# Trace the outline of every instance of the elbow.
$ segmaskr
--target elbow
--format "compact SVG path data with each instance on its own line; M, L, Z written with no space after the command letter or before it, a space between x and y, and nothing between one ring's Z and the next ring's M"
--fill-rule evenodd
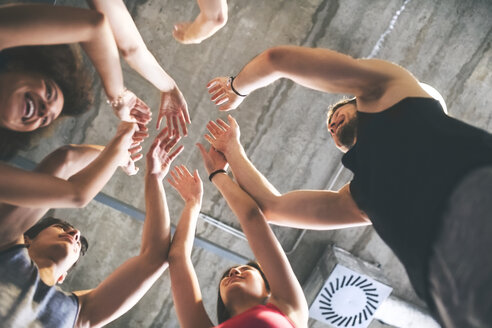
M98 34L101 30L106 28L110 28L109 22L104 13L94 10L92 10L89 17L88 22L89 26L91 26L93 30L94 33Z
M122 57L123 57L125 61L130 62L131 62L138 52L147 51L147 49L145 46L136 44L134 42L128 41L120 41L118 44L118 48Z
M255 206L247 210L243 215L244 220L248 222L253 222L261 220L262 221L266 221L265 217L262 211L259 207Z
M225 10L220 10L219 12L207 14L202 14L204 18L208 23L209 24L213 25L213 27L218 29L221 28L226 25L226 24L228 20L228 16L227 9Z
M78 208L82 208L88 205L90 202L94 197L94 195L90 194L85 188L76 185L72 185L72 189L70 193L68 195L70 199L71 200L69 200L72 205L72 207Z
M221 12L211 19L211 20L215 26L215 27L220 28L221 28L226 25L228 18L227 12L223 13Z
M86 196L84 192L78 191L74 191L71 197L71 202L74 208L83 208L87 206L90 202L92 199L92 197Z
M263 214L267 219L268 222L272 222L270 219L271 217L275 217L275 214L277 211L278 204L280 204L282 199L282 195L275 195L273 196L268 198L268 200L262 200L258 201L258 204Z
M185 250L181 247L177 247L174 245L172 245L168 255L168 257L167 259L170 265L171 265L174 263L182 262L182 261L186 260L187 256L186 257Z
M282 46L277 46L268 49L261 54L261 55L266 66L267 67L274 71L280 70L281 64L285 57L287 52L286 47Z

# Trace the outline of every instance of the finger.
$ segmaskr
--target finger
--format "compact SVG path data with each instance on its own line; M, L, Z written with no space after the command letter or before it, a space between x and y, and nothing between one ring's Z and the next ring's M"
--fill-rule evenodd
M158 139L156 138L151 146L149 150L149 152L152 157L156 157L158 154L158 153L160 146L160 139Z
M162 109L159 113L156 126L157 131L160 127L162 120L164 116L164 112L163 114Z
M178 120L176 116L174 114L172 117L172 121L173 131L171 132L179 134Z
M229 102L229 98L225 96L226 97L223 97L219 99L214 103L218 106L223 104L227 102Z
M213 86L208 89L208 93L211 95L213 95L218 92L218 91L222 89L222 87L218 84L217 84Z
M188 177L192 177L192 175L189 171L185 165L181 165L181 169L184 175L186 175Z
M183 114L183 112L181 112L179 117L179 121L181 126L181 130L183 131L183 135L186 136L188 135L186 124L185 118Z
M210 136L206 134L205 136L204 134L204 138L212 145L215 143L215 139L214 139Z
M181 113L183 116L185 120L188 124L191 124L191 120L189 115L188 108L187 104L185 103L184 107L181 109Z
M133 135L133 138L147 138L149 136L148 132L144 131L135 131Z
M177 176L178 176L179 179L183 179L183 173L179 165L176 165L174 168L175 171Z
M148 113L142 112L136 109L132 109L129 114L137 118L148 119L150 120L152 116L152 115Z
M199 182L200 181L200 177L197 169L196 168L193 174L193 177L195 181L195 182Z
M162 129L156 137L156 139L158 139L162 141L164 138L168 136L169 129L170 128L166 127Z
M210 97L211 101L215 101L220 98L225 96L226 94L226 92L222 89L219 90Z
M135 154L141 151L142 150L142 146L138 145L138 146L131 148L128 150L131 155Z
M219 108L220 111L228 111L234 109L234 108L230 103L226 103L226 104L220 107Z
M178 143L181 138L179 135L174 135L174 137L167 142L164 147L164 149L166 152L170 152L173 147Z
M217 118L217 122L220 127L225 130L228 130L230 127L226 122L219 118L218 120Z
M170 160L172 161L183 151L184 147L182 144L181 146L176 149L171 155L169 155Z
M143 132L147 132L148 130L147 126L143 124L139 123L137 123L138 131Z
M174 188L177 189L177 187L175 183L170 179L172 178L168 178L167 180L170 185Z
M208 82L206 87L209 88L217 84L218 84L218 82L219 78L215 78L213 79Z
M204 146L200 143L196 143L196 145L198 148L201 154L203 159L207 156L208 156L208 153Z
M135 162L136 162L143 158L143 154L139 153L135 154L132 154L131 157L132 161Z
M224 131L221 127L220 128L218 124L217 126L217 123L213 121L209 121L210 126L213 128L216 135L219 134L223 133Z
M175 166L174 170L170 170L172 171L170 172L173 178L175 183L177 183L179 181L179 177Z

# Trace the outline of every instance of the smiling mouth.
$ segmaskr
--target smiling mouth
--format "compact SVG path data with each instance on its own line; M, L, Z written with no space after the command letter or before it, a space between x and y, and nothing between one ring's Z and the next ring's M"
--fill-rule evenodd
M22 118L22 121L25 122L32 118L34 116L35 112L35 103L31 96L27 93L25 95L25 103L24 114Z

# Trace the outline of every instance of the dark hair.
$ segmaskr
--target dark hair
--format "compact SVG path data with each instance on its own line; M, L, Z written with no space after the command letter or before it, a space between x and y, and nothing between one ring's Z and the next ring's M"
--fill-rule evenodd
M65 228L68 227L74 229L72 225L65 221L57 218L51 217L45 217L39 221L23 234L33 240L40 232L49 227L55 225L60 225ZM80 253L82 257L86 252L89 246L86 238L81 235L80 238L81 244L81 248Z
M220 324L229 319L231 316L224 303L221 296L220 291L220 283L228 274L232 267L223 273L219 283L218 297L217 300L217 313L218 323ZM270 292L270 287L267 279L265 275L258 262L252 261L247 263L247 265L253 267L258 270L265 284L265 287L268 292ZM233 266L236 267L238 266Z
M344 98L340 100L334 104L330 105L327 112L327 125L329 126L332 117L335 112L341 107L345 105L350 104L356 105L356 98L354 97L352 98Z
M0 73L18 72L29 73L36 73L54 81L60 88L64 96L64 104L62 110L61 115L73 116L79 115L85 112L89 109L93 101L92 82L91 70L86 68L83 62L81 52L79 47L75 45L53 45L49 46L30 46L16 47L2 50L1 55L2 66ZM33 136L39 134L39 131L25 132L14 131L4 128L0 128L0 159L5 160L11 158L16 152L29 146Z

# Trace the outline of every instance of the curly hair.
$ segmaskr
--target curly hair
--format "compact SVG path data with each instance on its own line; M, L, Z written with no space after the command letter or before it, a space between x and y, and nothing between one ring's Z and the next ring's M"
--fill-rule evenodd
M64 96L64 104L61 115L72 116L76 116L86 112L93 103L92 78L91 70L86 68L83 63L82 56L80 49L77 45L52 45L50 46L27 46L11 48L2 50L1 55L3 63L1 73L13 72L36 73L55 81L60 88ZM13 131L4 128L0 128L0 159L5 160L11 158L16 152L29 146L34 135L39 134L39 132L23 132Z
M220 283L219 281L219 286L217 302L217 315L218 323L220 324L229 319L230 319L231 316L224 303L220 294ZM264 281L266 290L270 293L270 287L267 279L261 267L258 262L254 261L249 261L247 265L255 268L260 274ZM226 277L232 267L231 267L223 273L223 274L220 281Z

